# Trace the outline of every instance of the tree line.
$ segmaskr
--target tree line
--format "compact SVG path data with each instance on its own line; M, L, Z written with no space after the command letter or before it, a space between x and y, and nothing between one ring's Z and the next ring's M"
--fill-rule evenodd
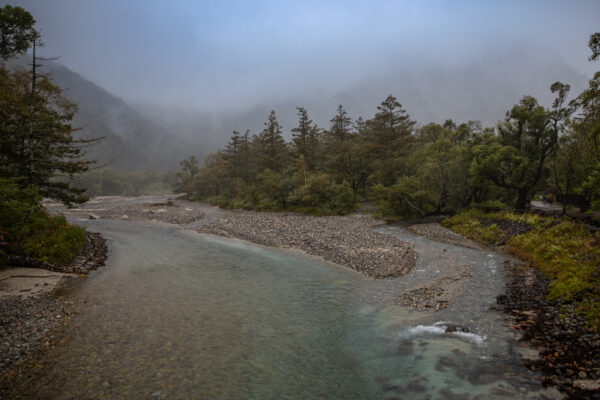
M353 211L362 201L377 204L380 215L425 215L435 213L451 213L470 206L527 208L535 193L546 192L559 197L566 206L575 200L600 210L600 72L597 72L583 93L568 101L570 85L556 81L550 88L555 98L550 108L543 107L533 96L524 96L509 110L495 128L484 128L479 121L431 123L418 127L395 97L390 95L380 104L372 118L352 120L341 104L326 129L316 126L304 107L297 107L298 123L291 130L291 141L285 142L275 111L271 111L263 130L257 134L234 132L224 149L209 155L201 167L195 156L182 160L176 190L186 193L189 198L207 200L226 207L266 210L291 210L321 214L343 214ZM598 59L600 51L600 32L590 36L591 62Z
M84 158L83 148L96 140L75 140L70 122L77 109L76 105L64 98L61 89L52 83L49 77L39 72L42 60L35 52L41 44L39 32L35 28L35 18L23 8L7 5L0 9L0 266L11 256L28 256L47 262L63 263L69 260L84 244L85 232L82 228L71 226L61 217L51 217L41 205L42 197L52 198L67 204L85 202L84 189L75 188L65 179L86 171L92 162ZM25 54L31 49L31 69L22 71L6 69L5 63L9 60Z

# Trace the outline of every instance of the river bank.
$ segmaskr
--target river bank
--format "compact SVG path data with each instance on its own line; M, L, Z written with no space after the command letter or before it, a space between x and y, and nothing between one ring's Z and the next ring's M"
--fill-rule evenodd
M500 251L509 252L527 261L507 264L505 268L509 274L505 293L497 297L498 306L513 318L514 327L521 335L521 339L537 350L539 357L523 360L530 370L541 372L544 384L557 387L570 398L578 399L585 398L600 399L600 336L597 313L593 311L598 301L598 287L594 280L594 267L597 272L598 236L570 220L527 214L498 213L488 214L471 211L449 218L444 224Z
M527 264L510 264L506 266L510 278L504 294L498 296L497 301L503 311L512 316L515 329L521 333L521 340L528 343L538 351L538 357L524 360L528 368L542 373L542 379L545 385L556 386L571 399L600 399L600 334L593 328L589 326L585 316L580 313L573 301L550 301L546 298L550 281L536 269Z
M45 350L52 344L57 330L66 325L76 312L71 301L56 294L56 288L61 286L65 279L74 278L87 274L103 265L108 255L108 250L105 239L99 234L87 232L85 247L69 263L62 265L53 265L26 258L18 257L11 257L9 267L0 269L0 375L3 386L13 373L12 368L28 361L34 353ZM6 388L0 386L0 393Z

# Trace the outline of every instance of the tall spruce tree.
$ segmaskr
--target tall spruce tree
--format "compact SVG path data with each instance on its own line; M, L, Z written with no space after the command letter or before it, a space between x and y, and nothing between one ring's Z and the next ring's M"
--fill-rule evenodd
M410 119L410 117L395 97L390 94L381 104L377 107L378 111L372 119L367 122L369 130L368 137L372 150L376 152L380 158L384 159L407 154L412 140L411 136L415 122Z
M267 169L277 172L281 171L284 166L284 163L287 157L287 146L282 136L282 128L277 119L275 111L273 109L269 115L267 123L265 121L265 127L258 137L259 154L258 155L260 166L262 170Z
M314 170L318 154L319 136L319 128L309 119L307 110L302 107L297 107L299 120L298 121L298 126L292 129L292 143L296 156L302 156L308 170Z
M346 111L342 105L339 105L337 109L336 115L330 120L330 127L327 133L329 138L335 141L344 141L350 139L352 132L352 119L348 116Z

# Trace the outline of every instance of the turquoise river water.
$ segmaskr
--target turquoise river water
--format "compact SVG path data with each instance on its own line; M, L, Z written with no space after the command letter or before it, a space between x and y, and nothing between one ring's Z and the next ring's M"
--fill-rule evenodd
M268 248L200 233L166 224L99 220L86 222L90 230L101 232L109 240L110 254L107 265L84 279L71 279L61 292L76 303L79 311L56 346L40 357L41 371L21 386L19 395L26 398L229 399L483 399L553 398L555 393L541 388L535 375L523 367L517 351L522 345L513 340L503 315L490 309L502 288L502 257L488 252L438 243L412 235L400 227L384 227L381 231L411 242L419 254L418 266L410 275L392 280L373 280L351 270L294 251ZM398 306L395 300L404 289L435 276L441 269L460 263L472 264L473 278L450 308L437 313L424 313ZM442 326L448 322L470 327L471 334L445 334Z

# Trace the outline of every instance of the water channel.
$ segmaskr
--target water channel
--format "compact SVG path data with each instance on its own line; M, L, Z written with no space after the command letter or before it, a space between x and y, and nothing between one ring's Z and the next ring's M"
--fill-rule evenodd
M489 252L439 243L413 235L397 225L380 229L411 243L419 253L418 265L410 275L392 280L373 280L351 270L294 251L268 248L160 223L98 220L85 222L89 230L101 232L109 241L110 255L106 266L92 273L87 279L69 279L60 291L76 303L79 311L56 346L41 357L42 372L23 383L19 394L25 398L308 399L487 399L550 398L554 393L544 390L533 373L523 367L517 351L522 345L513 340L504 316L491 308L502 289L503 257ZM396 305L399 293L460 263L471 264L473 276L461 295L444 311L427 313ZM443 325L451 323L471 328L471 333L444 334Z

